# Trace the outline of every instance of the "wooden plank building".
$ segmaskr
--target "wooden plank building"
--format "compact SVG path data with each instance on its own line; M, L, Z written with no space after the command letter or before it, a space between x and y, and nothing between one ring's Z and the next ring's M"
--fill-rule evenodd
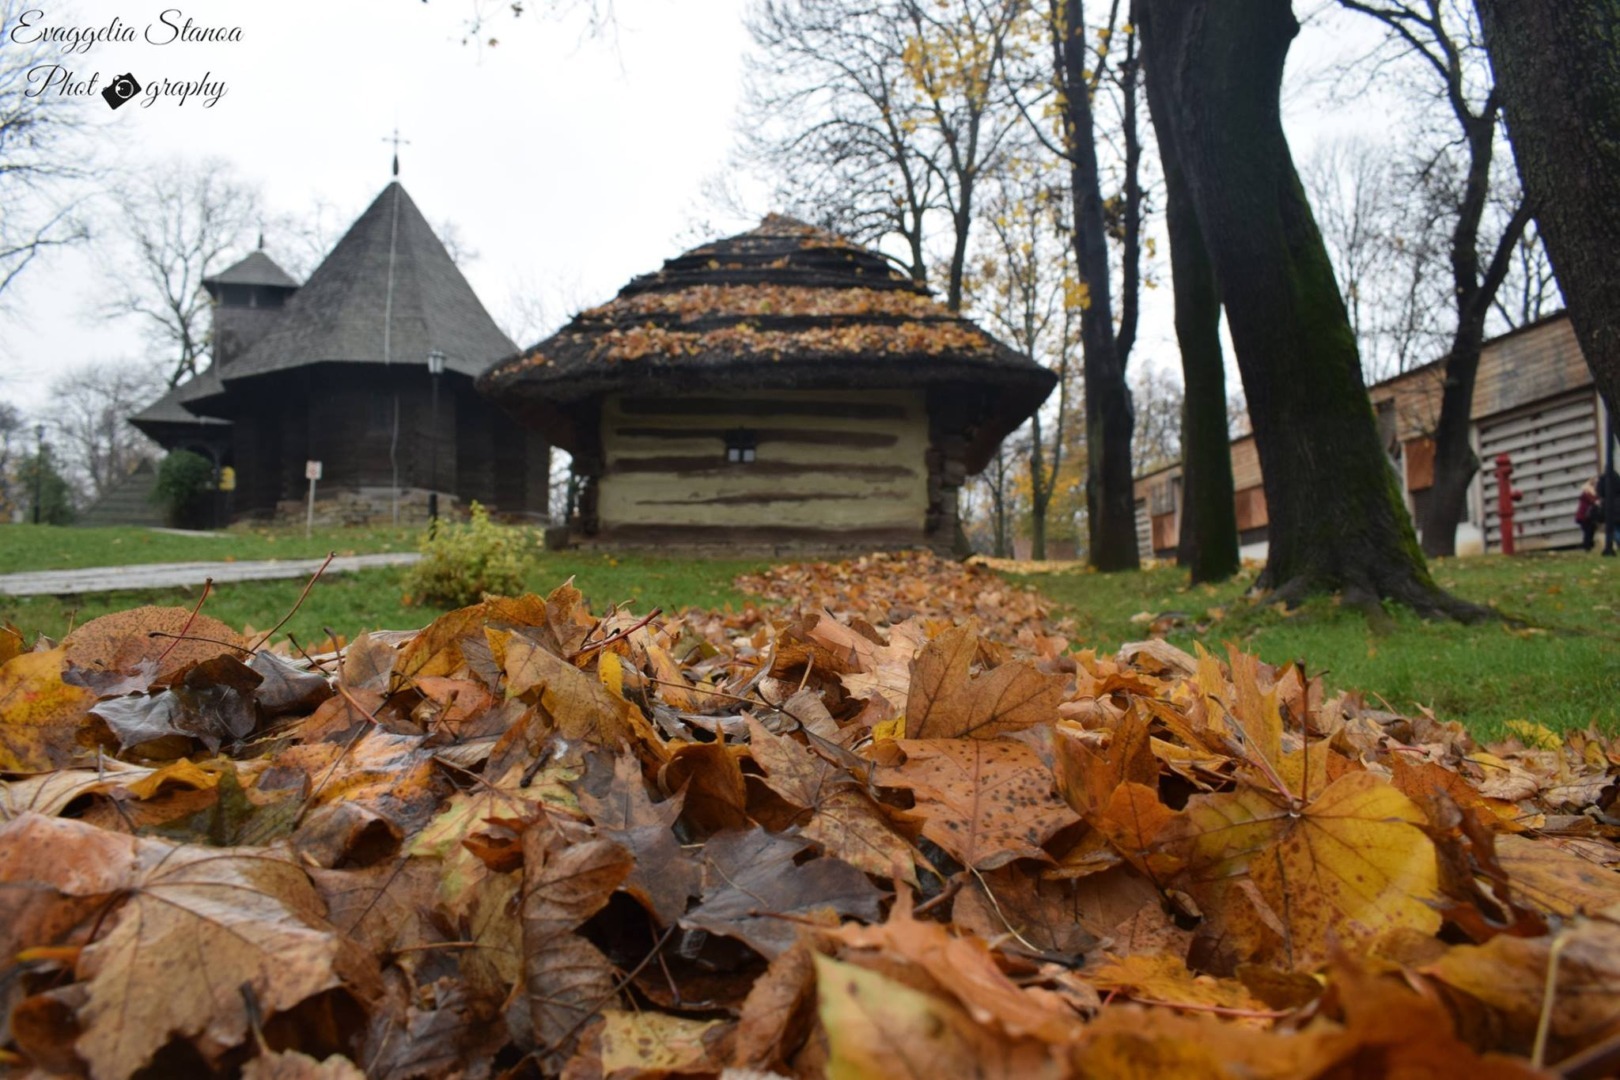
M774 214L750 232L701 246L628 283L612 302L582 313L560 332L484 375L479 387L572 453L583 487L574 528L579 539L598 544L723 546L728 548L832 550L923 545L946 551L961 547L957 494L967 475L983 469L1002 439L1028 417L1056 384L1052 374L941 305L879 255L823 230Z
M1488 341L1482 351L1471 408L1470 439L1482 467L1473 482L1464 521L1459 524L1457 552L1501 550L1501 530L1494 458L1505 452L1513 464L1513 487L1524 494L1515 509L1516 546L1522 550L1573 547L1582 539L1573 517L1581 484L1599 474L1603 440L1603 406L1567 315L1561 312ZM1417 522L1434 478L1434 442L1444 378L1444 361L1438 360L1373 385L1368 389L1384 446ZM1165 559L1174 556L1180 525L1181 465L1174 464L1144 475L1135 482L1140 549ZM1240 540L1256 556L1266 538L1267 517L1258 457L1252 435L1231 441Z
M507 515L543 515L547 508L550 451L541 432L522 427L474 391L474 377L518 349L495 324L398 179L388 184L301 288L260 250L205 283L213 301L213 365L130 419L164 447L196 449L235 471L234 512L251 518L301 512L307 460L323 462L322 497L334 498L348 521L386 519L404 502L410 517L423 514L428 492L465 503L475 499ZM443 367L435 374L430 356Z

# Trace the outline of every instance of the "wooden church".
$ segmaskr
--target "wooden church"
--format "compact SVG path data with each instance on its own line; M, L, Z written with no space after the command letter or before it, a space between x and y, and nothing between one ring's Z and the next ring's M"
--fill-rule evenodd
M409 195L395 178L363 213L302 287L260 250L204 282L213 302L213 365L130 419L165 449L191 448L234 470L233 514L253 518L301 515L308 461L321 462L320 498L345 522L420 518L431 494L464 505L474 499L506 516L542 515L546 512L549 450L542 432L519 425L474 390L474 379L517 349L495 324Z
M478 380L480 389L571 452L583 484L575 527L587 542L644 546L680 544L773 550L928 546L942 551L962 548L957 495L967 476L986 467L1001 440L1027 419L1055 386L1055 375L943 306L880 255L823 230L774 214L752 231L696 248L629 282L610 303L582 313L551 338L491 368Z

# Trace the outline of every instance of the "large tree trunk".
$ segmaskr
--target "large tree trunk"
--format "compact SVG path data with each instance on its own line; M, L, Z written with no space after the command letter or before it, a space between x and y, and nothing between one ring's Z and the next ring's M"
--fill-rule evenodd
M1370 606L1379 598L1393 598L1428 614L1476 615L1481 612L1440 592L1429 577L1397 484L1380 445L1351 326L1321 237L1299 183L1280 120L1279 97L1284 61L1298 27L1288 0L1146 0L1144 7L1154 30L1148 78L1162 80L1175 154L1181 164L1222 293L1253 424L1269 513L1269 558L1259 583L1291 603L1314 591L1342 591L1350 602Z
M1189 570L1192 583L1225 580L1239 569L1240 559L1228 425L1223 352L1219 335L1220 293L1173 140L1166 136L1169 106L1165 98L1166 83L1148 71L1147 97L1158 138L1166 189L1166 217L1174 291L1176 331L1181 354L1184 382L1182 430L1182 513L1177 552L1177 564ZM1138 5L1134 17L1141 33L1144 61L1150 68L1158 55L1149 13Z
M1134 482L1130 455L1134 413L1113 321L1111 272L1095 142L1093 115L1088 87L1084 13L1082 0L1053 0L1054 47L1064 89L1065 127L1075 216L1073 233L1078 269L1090 300L1082 312L1081 333L1086 408L1088 543L1090 565L1101 571L1135 570L1139 567L1135 518Z
M1620 265L1614 254L1620 250L1620 0L1476 0L1523 187L1563 294L1582 350L1611 409L1620 402Z

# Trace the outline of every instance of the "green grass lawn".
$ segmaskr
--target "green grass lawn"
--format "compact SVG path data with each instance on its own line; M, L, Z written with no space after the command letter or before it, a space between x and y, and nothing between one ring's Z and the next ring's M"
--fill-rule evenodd
M85 528L21 524L0 527L0 573L53 570L151 563L321 557L334 550L341 555L415 550L420 530L415 527L385 528L323 528L306 540L302 529L234 527L217 535L183 535L139 527L105 527Z
M1404 711L1428 705L1443 719L1459 719L1485 738L1497 737L1508 719L1529 719L1556 728L1620 725L1620 561L1576 553L1499 557L1439 560L1431 567L1438 582L1457 594L1524 620L1527 625L1428 623L1392 607L1390 625L1375 631L1362 614L1320 597L1289 613L1244 599L1254 571L1219 586L1187 587L1183 573L1170 567L1117 575L1070 573L1027 576L1074 624L1072 643L1106 652L1149 633L1146 616L1180 613L1168 640L1189 649L1195 639L1220 654L1230 640L1274 663L1300 658L1333 689L1355 689ZM176 537L134 529L59 529L11 526L0 529L0 571L214 558L308 557L327 553L415 549L415 530L329 530L306 542L300 533L234 530L223 540ZM597 611L628 601L637 613L663 608L740 606L749 600L731 586L736 575L765 566L759 561L678 559L571 553L542 553L526 584L542 594L572 576ZM369 628L405 629L427 624L441 609L403 604L404 569L387 568L327 577L319 583L287 628L302 641L320 640L326 626L348 636ZM67 598L0 599L0 616L28 633L57 637L91 617L147 603L192 606L201 591L196 587ZM293 580L216 585L204 610L228 624L267 629L293 607L304 582Z
M1459 719L1484 738L1500 736L1505 720L1528 719L1559 729L1597 724L1613 732L1620 723L1620 560L1562 552L1507 558L1499 556L1435 560L1431 569L1437 581L1455 594L1526 621L1522 628L1495 621L1473 626L1425 621L1391 605L1392 625L1377 632L1360 612L1341 608L1330 598L1316 598L1291 613L1248 602L1242 594L1253 582L1254 570L1220 586L1187 587L1183 573L1170 567L1114 576L1085 573L1028 576L1075 621L1074 645L1108 651L1147 634L1146 621L1132 622L1132 616L1179 613L1185 618L1165 636L1188 650L1196 640L1220 654L1229 640L1273 663L1301 658L1312 673L1324 672L1330 689L1358 689L1397 708L1432 707L1442 719Z

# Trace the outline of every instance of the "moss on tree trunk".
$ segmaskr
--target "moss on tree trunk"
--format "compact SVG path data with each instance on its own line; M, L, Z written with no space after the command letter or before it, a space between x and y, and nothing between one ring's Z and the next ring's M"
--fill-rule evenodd
M1222 293L1259 450L1269 514L1269 558L1260 582L1289 603L1315 591L1342 591L1349 602L1370 606L1390 597L1427 614L1482 615L1438 589L1428 574L1394 474L1381 448L1349 320L1323 242L1299 182L1281 124L1279 97L1284 60L1298 27L1288 0L1144 0L1160 61L1150 66L1149 79L1161 78L1175 146Z

